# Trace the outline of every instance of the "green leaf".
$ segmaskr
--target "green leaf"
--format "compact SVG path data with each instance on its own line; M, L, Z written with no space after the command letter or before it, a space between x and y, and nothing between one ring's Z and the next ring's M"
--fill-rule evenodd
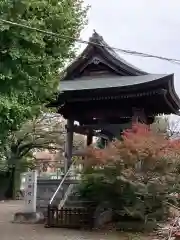
M35 31L31 31L28 29L0 22L0 108L0 122L1 126L0 137L1 142L5 140L10 131L19 129L22 124L27 120L32 118L39 113L46 103L47 99L51 99L56 91L59 81L58 70L63 68L65 64L75 53L74 42L73 38L79 36L80 32L86 23L86 17L87 9L81 0L69 0L63 1L55 0L51 1L47 0L0 0L0 14L2 19L57 33L61 36L67 36L67 38L60 38Z

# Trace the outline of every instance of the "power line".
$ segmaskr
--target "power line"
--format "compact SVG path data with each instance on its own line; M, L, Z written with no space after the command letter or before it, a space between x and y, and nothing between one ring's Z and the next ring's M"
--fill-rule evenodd
M10 21L6 20L0 18L0 22L14 26L15 26L27 29L32 31L36 31L42 33L43 33L46 35L54 36L59 38L62 39L70 39L76 42L83 44L91 44L93 45L102 47L102 45L94 42L75 38L68 36L63 35L49 31L40 29L26 25L15 22ZM169 58L162 56L154 55L146 53L139 52L130 50L127 50L115 47L107 46L103 46L112 50L126 54L137 56L149 58L153 58L161 60L168 61L175 64L180 64L180 59Z

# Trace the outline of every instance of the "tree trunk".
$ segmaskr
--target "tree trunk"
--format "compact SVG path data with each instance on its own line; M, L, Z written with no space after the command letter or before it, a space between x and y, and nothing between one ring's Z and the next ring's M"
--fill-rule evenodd
M19 159L14 155L16 154L12 154L11 158L8 161L8 171L9 179L9 183L6 195L8 199L15 199L16 197L16 190L17 192L19 185L18 187L19 183Z
M15 186L14 181L15 171L15 167L9 167L7 173L9 179L6 194L5 192L5 197L8 199L14 199L14 184Z

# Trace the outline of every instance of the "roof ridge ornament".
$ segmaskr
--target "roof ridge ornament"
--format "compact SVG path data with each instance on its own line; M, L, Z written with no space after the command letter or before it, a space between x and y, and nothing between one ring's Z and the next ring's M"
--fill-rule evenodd
M100 59L99 58L95 56L92 60L92 62L96 65L98 65L100 63Z
M89 41L93 43L94 41L96 44L97 40L98 42L101 41L99 42L103 41L103 37L97 33L95 29L94 28L92 36L89 38Z

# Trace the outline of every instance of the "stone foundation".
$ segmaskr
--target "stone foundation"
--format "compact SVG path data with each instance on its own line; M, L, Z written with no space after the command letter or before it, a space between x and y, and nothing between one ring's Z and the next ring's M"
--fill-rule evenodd
M45 221L45 219L42 213L33 212L31 213L27 212L29 213L25 212L18 212L14 214L14 218L12 222L15 223L24 223L28 224L27 223L31 224L44 223Z

